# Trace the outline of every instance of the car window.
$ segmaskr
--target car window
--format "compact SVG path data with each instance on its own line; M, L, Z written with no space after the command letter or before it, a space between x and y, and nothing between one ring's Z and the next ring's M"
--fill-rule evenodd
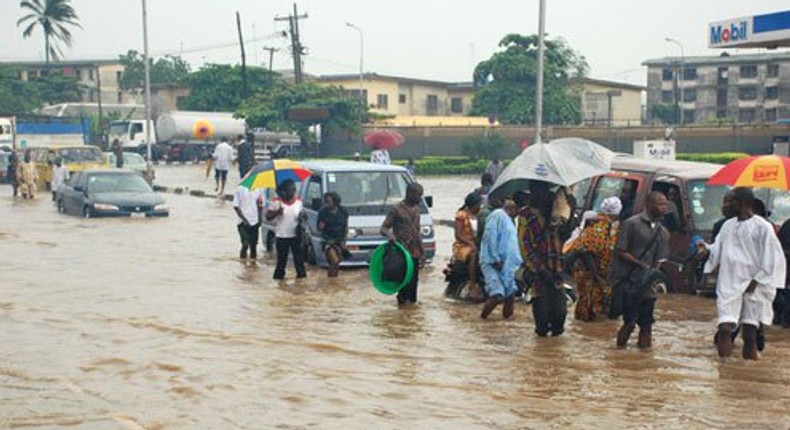
M321 177L317 176L313 176L308 183L305 195L305 204L312 205L313 199L322 199L323 192L322 191L322 184Z
M604 199L614 196L620 197L625 208L629 204L633 207L634 202L638 185L638 181L621 177L616 177L604 176L597 182L594 192L592 210L598 212Z
M686 185L691 215L694 222L694 229L700 231L711 231L715 223L722 218L721 209L724 196L730 188L726 186L711 186L706 184L707 180L694 180L688 182Z
M152 192L151 188L140 175L134 174L122 174L100 173L98 174L90 174L88 177L87 191L91 193L118 192Z
M71 175L67 182L69 186L73 187L79 185L82 178L83 174L82 172L75 172L75 173Z

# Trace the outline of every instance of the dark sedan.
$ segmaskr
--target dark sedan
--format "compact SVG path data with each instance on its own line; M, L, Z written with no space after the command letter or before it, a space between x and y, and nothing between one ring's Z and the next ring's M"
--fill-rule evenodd
M154 191L139 173L129 171L111 170L87 170L74 173L68 182L60 187L57 191L57 205L59 212L83 216L87 218L103 216L119 216L146 217L169 216L169 209L162 197Z

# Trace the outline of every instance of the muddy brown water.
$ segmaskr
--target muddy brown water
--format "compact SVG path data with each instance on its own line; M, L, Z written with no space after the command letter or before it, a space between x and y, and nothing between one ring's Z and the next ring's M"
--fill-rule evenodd
M85 219L59 215L43 194L35 201L13 201L8 186L1 186L0 196L0 428L66 429L211 429L320 428L369 429L674 428L787 429L790 425L790 330L768 329L768 346L760 361L748 364L739 358L720 364L711 343L716 318L713 300L681 295L660 297L653 351L613 348L617 322L579 323L569 319L565 336L538 340L528 307L518 306L513 320L503 321L497 313L488 322L478 319L479 308L442 300L442 262L449 254L452 231L439 227L439 259L421 275L420 306L398 311L393 300L370 289L365 270L348 270L330 282L322 270L311 267L307 282L294 282L292 270L283 284L271 281L273 261L265 256L254 266L237 261L237 235L229 202L167 194L173 216L159 220ZM475 178L427 178L422 181L437 201L436 217L449 219ZM159 183L197 188L205 185L200 166L159 168Z

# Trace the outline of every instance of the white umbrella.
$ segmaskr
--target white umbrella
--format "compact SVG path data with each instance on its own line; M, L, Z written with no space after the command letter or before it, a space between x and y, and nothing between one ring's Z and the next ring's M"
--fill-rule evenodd
M569 186L597 175L606 173L610 171L611 163L617 154L600 145L582 138L562 138L543 144L535 144L530 146L511 162L498 178L492 189L491 194L513 191L524 188L529 181L542 181L563 186Z

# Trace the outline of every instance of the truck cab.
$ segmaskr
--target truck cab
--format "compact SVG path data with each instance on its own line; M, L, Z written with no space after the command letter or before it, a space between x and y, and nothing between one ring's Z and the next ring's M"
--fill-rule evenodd
M109 144L116 139L120 142L125 150L138 152L143 148L147 146L147 127L145 119L134 119L130 120L123 120L111 121L108 133ZM156 130L151 121L151 132L152 144L156 143Z

